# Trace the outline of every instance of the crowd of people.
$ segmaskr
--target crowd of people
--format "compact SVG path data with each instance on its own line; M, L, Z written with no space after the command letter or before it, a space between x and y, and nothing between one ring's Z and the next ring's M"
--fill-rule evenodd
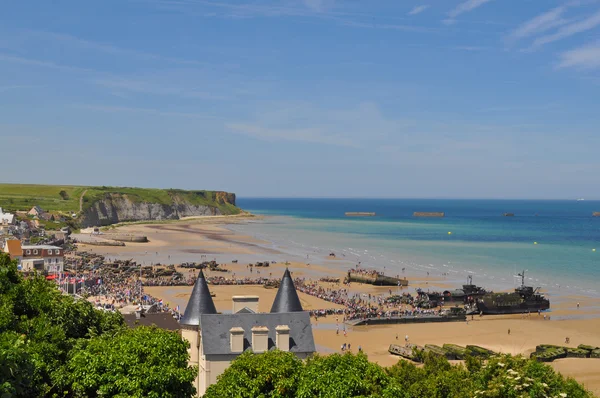
M335 314L344 314L344 321L359 319L429 315L439 315L439 309L429 309L419 308L413 300L411 296L406 293L403 297L407 300L390 300L391 292L389 298L382 295L361 294L357 293L351 295L347 287L337 289L324 287L315 282L306 280L301 278L296 278L295 285L297 290L304 293L323 300L344 306L344 309L337 309L333 308L325 309L316 309L311 311L312 316L318 317Z
M126 262L129 269L116 273L114 269L102 267L104 258L95 254L81 252L69 261L69 265L81 269L86 281L80 293L95 297L97 305L110 309L127 305L150 305L157 304L162 311L173 311L159 299L144 293L143 286L192 286L196 280L195 270L185 275L147 276L140 280L140 272L133 269L136 263ZM344 321L359 319L427 315L439 315L439 309L429 309L419 308L419 304L410 295L394 296L390 289L389 296L353 293L350 292L348 283L340 285L331 281L331 287L325 287L323 283L298 277L294 282L298 291L344 307L342 308L324 308L310 310L311 316L320 317L334 314L342 316ZM214 285L256 285L277 286L279 281L269 273L269 277L243 277L216 275L207 275L207 283ZM357 267L350 272L372 276L382 275L377 271ZM94 263L95 267L83 267L87 264Z

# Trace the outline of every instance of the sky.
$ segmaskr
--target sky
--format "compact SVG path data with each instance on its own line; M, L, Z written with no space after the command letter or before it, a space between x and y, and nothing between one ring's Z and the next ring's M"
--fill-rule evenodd
M124 186L225 190L243 197L579 198L600 198L600 0L91 0L23 1L4 2L0 16L0 150L3 166L0 182Z

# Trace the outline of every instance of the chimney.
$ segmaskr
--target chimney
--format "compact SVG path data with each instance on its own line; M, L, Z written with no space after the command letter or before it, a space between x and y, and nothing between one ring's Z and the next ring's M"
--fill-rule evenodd
M236 353L240 352L240 353L244 351L244 329L240 327L234 327L230 329L230 346L231 352Z
M232 296L233 306L233 314L240 312L242 309L247 308L253 312L258 314L258 306L259 296Z
M264 326L257 326L252 328L252 348L254 353L259 353L268 351L268 328Z
M281 351L289 351L290 345L290 330L289 326L285 325L278 325L275 330L276 330L276 347Z

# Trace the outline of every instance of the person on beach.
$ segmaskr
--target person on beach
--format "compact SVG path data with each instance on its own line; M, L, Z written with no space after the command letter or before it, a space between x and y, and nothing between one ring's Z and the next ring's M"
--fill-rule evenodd
M508 330L508 335L512 334L511 333L510 327Z

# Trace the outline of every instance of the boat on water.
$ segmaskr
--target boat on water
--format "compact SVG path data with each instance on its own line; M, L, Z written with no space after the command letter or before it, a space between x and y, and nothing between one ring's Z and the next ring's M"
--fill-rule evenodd
M462 289L448 290L441 292L426 292L418 291L419 294L426 294L430 300L438 303L442 302L462 302L466 304L470 302L472 303L475 299L489 293L486 289L473 284L471 275L469 275L467 279L467 284L462 285Z
M582 198L579 198L575 200L579 201L583 201L586 199Z
M515 314L542 311L550 308L550 303L549 299L539 292L539 287L534 289L533 287L525 285L525 270L522 273L518 274L521 278L521 286L517 288L512 293L488 293L476 300L476 307L478 312L484 314Z

